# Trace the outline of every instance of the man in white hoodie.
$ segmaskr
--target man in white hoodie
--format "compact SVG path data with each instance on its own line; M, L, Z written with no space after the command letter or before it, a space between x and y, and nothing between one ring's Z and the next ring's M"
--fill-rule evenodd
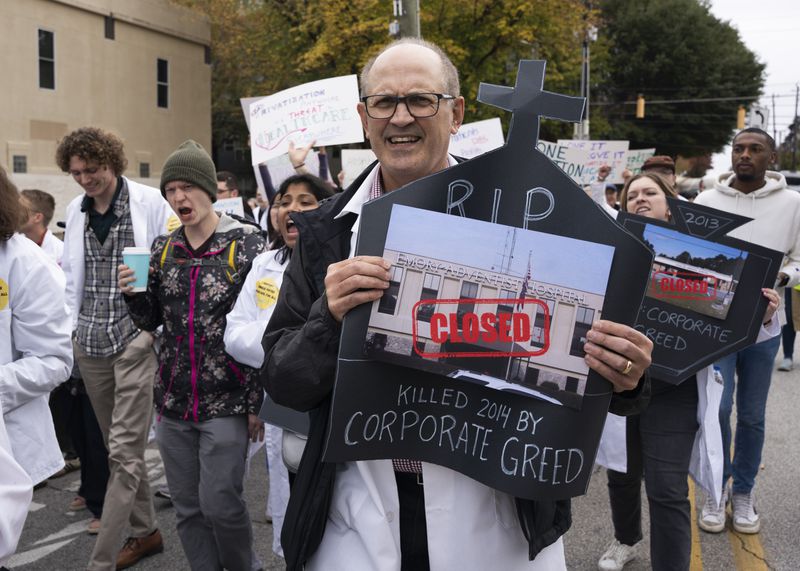
M708 531L724 529L726 503L731 491L727 483L732 476L733 527L739 533L757 533L760 528L760 519L754 505L753 489L760 464L764 440L766 404L774 361L780 344L780 337L774 338L748 347L717 362L723 376L725 386L720 409L720 420L725 458L723 477L723 494L720 506L707 501L700 518L700 527ZM720 176L713 189L701 193L696 199L696 203L749 217L753 220L730 232L730 236L786 253L785 262L779 273L777 286L793 286L800 283L800 194L788 189L783 174L767 170L769 165L776 162L775 142L766 132L757 128L748 128L739 132L733 139L731 160L733 171ZM733 403L734 389L736 389L737 419L733 462L730 457L731 430L730 419Z

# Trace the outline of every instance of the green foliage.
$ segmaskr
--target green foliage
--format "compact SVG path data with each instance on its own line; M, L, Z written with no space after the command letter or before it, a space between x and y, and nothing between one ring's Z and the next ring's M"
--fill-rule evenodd
M212 123L215 145L224 140L246 141L247 131L239 103L240 97L263 96L312 80L355 73L389 41L388 25L392 18L391 3L386 0L262 0L172 0L207 15L212 25ZM548 59L545 89L577 94L580 77L580 38L574 31L583 27L584 6L582 0L474 0L467 2L432 0L421 4L421 27L423 37L440 45L453 60L461 75L462 91L467 101L467 122L505 114L500 110L477 102L476 95L480 81L514 86L519 58ZM542 124L542 137L553 138L568 136L572 126L553 121Z
M635 98L641 92L649 100L758 96L763 85L764 66L742 44L737 31L713 18L704 4L694 0L602 0L599 11L588 12L584 0L426 0L420 4L422 36L442 46L461 73L462 92L467 102L467 122L498 116L508 125L509 114L476 101L479 82L507 85L515 84L518 60L528 58L547 60L546 90L577 95L580 83L581 45L587 25L599 27L599 40L591 45L591 138L630 139L632 148L656 147L659 153L690 156L716 151L729 141L734 127L737 106L750 100L647 106L646 120L634 120ZM172 0L207 15L212 25L212 126L215 146L226 140L246 142L247 131L239 102L240 97L265 96L308 81L359 72L364 63L390 40L391 2L384 0ZM572 125L557 121L543 121L540 136L550 140L571 137Z
M760 95L764 82L764 65L744 46L736 29L712 16L706 4L693 0L653 0L632 2L628 0L604 0L601 4L603 22L600 27L600 44L607 53L607 59L592 68L593 99L592 116L592 138L629 139L633 148L656 147L658 154L693 156L718 151L729 142L736 126L736 112L739 104L748 105L752 97ZM742 98L727 101L656 104L647 104L645 120L635 120L635 99L640 92L650 101L720 98Z

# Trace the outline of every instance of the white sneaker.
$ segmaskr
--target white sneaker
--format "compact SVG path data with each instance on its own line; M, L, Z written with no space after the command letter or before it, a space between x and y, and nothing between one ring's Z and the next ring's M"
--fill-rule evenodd
M721 499L719 506L715 502L713 496L708 495L702 509L698 522L698 526L705 531L712 533L719 533L723 531L725 527L726 517L726 507L728 502L730 486L724 486Z
M792 359L787 357L788 358L783 358L778 367L777 366L777 370L782 371L791 371L793 368L793 363Z
M598 562L598 569L602 571L618 571L622 570L624 566L638 555L638 549L639 543L629 546L621 543L615 538Z
M747 534L754 534L759 532L760 528L760 518L755 509L754 504L754 494L752 490L751 492L743 494L734 493L732 496L733 514L733 527L737 532Z

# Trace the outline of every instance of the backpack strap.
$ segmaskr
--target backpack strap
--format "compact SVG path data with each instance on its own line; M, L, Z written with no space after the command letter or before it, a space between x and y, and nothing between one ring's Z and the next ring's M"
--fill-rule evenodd
M172 258L172 252L173 248L172 241L172 236L170 235L166 242L160 258L160 267L162 270L168 257Z
M226 269L226 275L230 283L235 284L240 283L241 278L235 264L236 258L236 250L237 240L233 239L228 247L227 260L228 269Z
M237 240L232 240L228 246L221 261L219 258L211 259L207 257L189 258L181 261L178 265L197 266L214 266L218 267L223 266L225 270L226 277L231 284L237 284L241 282L241 276L236 266L236 252ZM169 236L162 252L160 259L160 267L163 269L165 265L172 264L176 264L173 254L174 250L174 245L172 242L172 236Z

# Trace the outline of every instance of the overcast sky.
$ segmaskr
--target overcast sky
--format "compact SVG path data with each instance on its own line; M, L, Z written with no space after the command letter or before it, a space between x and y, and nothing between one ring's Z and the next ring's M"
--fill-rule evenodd
M645 239L653 245L657 254L662 254L673 258L685 251L689 252L693 258L713 258L720 254L730 258L736 258L741 256L746 259L746 254L739 249L708 241L701 238L691 236L669 229L658 226L647 224L643 235Z
M767 107L772 115L772 94L775 94L775 125L779 142L785 136L794 116L795 102L795 88L800 80L800 67L797 63L798 43L800 36L800 0L762 0L758 2L751 0L712 0L711 11L720 20L729 21L739 32L744 44L758 56L761 61L767 64L764 96L759 105ZM730 149L728 148L721 154L715 155L711 173L721 173L730 169ZM772 134L773 126L771 117L768 131Z
M503 254L511 232L517 232L514 244L514 258L508 274L517 277L525 276L527 269L529 251L531 256L532 276L533 280L604 295L615 249L609 246L497 224L394 204L387 237L385 248L448 261L454 264L500 272L503 262Z

